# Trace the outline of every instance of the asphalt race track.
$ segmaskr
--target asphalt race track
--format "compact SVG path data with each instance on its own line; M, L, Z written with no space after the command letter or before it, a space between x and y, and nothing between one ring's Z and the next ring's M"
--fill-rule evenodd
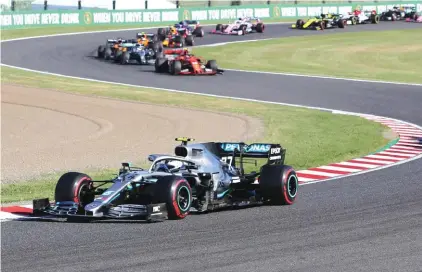
M371 173L300 187L300 195L295 205L287 207L264 207L220 212L204 215L193 215L184 220L150 224L134 222L79 224L75 223L22 221L2 223L2 271L242 271L422 271L422 159L411 162ZM226 71L225 75L214 77L194 77L187 81L183 78L153 74L153 67L123 66L105 63L91 57L93 51L109 37L132 37L136 31L88 34L2 43L2 63L50 72L95 79L223 95L315 106L387 116L422 125L422 87L384 84ZM288 30L285 24L268 26L263 38L299 35L320 35L324 32ZM363 26L349 27L344 31L416 28L421 25L397 22ZM257 38L262 36L230 37L209 35L196 44L205 44ZM337 33L342 30L328 30L323 33Z

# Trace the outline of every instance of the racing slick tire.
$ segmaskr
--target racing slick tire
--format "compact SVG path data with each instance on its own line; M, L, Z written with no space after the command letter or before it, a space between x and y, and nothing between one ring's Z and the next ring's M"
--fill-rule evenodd
M379 15L373 14L372 13L370 18L371 20L372 25L373 24L378 24L380 20L380 19Z
M242 25L238 28L242 30L242 35L246 35L247 31L246 33L247 27L246 25Z
M263 198L265 203L266 202L273 205L291 205L295 202L297 194L298 187L298 178L295 171L291 166L283 165L264 165L261 170L261 174L259 180L259 188L260 194Z
M124 52L121 57L120 60L120 64L123 65L128 63L130 59L130 53L128 52Z
M345 20L343 20L339 19L337 24L339 28L345 28L346 24L347 24Z
M104 56L103 56L105 60L107 60L111 59L112 53L112 52L111 48L106 48L104 52Z
M356 17L351 17L351 23L352 25L356 25L357 23L357 21Z
M173 75L179 75L181 73L182 67L182 63L180 61L176 60L172 62L170 69L170 73Z
M262 23L258 23L256 26L256 31L259 33L263 33L265 29L265 25Z
M58 181L55 188L55 194L54 198L56 202L72 201L78 204L81 209L86 205L94 201L95 196L95 192L93 188L93 183L91 177L85 174L76 172L69 172L62 175Z
M223 25L221 24L217 24L216 27L216 31L222 31L222 29Z
M152 46L153 51L156 53L162 53L164 49L162 44L160 43L154 43Z
M218 66L216 60L209 60L206 65L206 68L213 70L215 72L219 71L218 70Z
M192 195L192 190L190 185L188 181L184 178L171 175L173 176L164 176L159 178L154 186L154 190L153 203L166 203L167 211L169 220L176 220L185 218L189 213L191 205L193 200Z
M189 35L190 36L186 36L185 40L185 44L188 46L192 46L194 45L194 41L193 36Z
M163 28L158 28L157 33L157 37L158 35L159 40L164 41L165 38L167 34L165 29Z
M198 27L194 30L193 35L195 35L197 37L204 37L204 33L205 34L203 29L201 28L203 27Z
M101 44L98 48L97 53L97 57L100 58L104 58L105 47L102 45Z
M173 42L175 44L180 44L179 48L180 47L183 47L184 46L184 42L182 36L178 35L174 37Z
M168 63L166 58L162 57L157 57L155 61L155 72L158 73L162 73L168 71Z
M118 63L122 57L123 53L122 51L118 50L115 54L114 62Z
M301 29L304 27L302 26L306 23L301 19L298 19L296 22L296 28Z

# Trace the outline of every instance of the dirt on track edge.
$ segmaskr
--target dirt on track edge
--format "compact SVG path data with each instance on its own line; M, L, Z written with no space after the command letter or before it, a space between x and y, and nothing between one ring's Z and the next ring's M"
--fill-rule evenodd
M117 168L122 161L139 162L144 161L149 153L172 153L175 145L174 137L185 136L194 138L197 142L210 141L250 141L261 136L265 130L261 120L242 115L181 108L164 105L155 105L147 103L69 93L60 91L25 87L8 84L1 84L1 137L2 142L1 167L2 183L10 183L37 178L46 174L67 171L80 171L93 168Z

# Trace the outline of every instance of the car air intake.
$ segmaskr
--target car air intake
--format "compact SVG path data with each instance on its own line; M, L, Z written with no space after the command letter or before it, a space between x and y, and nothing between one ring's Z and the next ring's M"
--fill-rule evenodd
M182 146L177 146L175 149L175 155L177 156L186 157L188 155L188 151L186 147Z

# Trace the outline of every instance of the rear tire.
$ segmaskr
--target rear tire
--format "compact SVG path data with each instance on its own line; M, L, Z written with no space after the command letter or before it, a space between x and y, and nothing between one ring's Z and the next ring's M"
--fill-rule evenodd
M159 178L155 185L153 203L166 203L168 215L168 220L176 220L185 218L189 214L190 208L192 204L192 190L190 185L188 181L183 178L175 176L165 176Z
M345 28L346 23L345 20L341 20L341 18L338 22L338 27L341 28Z
M298 187L298 178L295 171L291 166L277 165L263 165L260 177L260 192L262 197L271 204L276 205L292 205L296 199Z
M380 20L380 19L379 15L373 14L371 14L371 23L374 24L378 24Z
M258 23L256 26L256 31L259 33L263 33L265 29L265 27L263 23Z
M105 47L101 45L101 46L98 47L97 53L97 57L100 58L104 58Z
M157 57L156 61L155 62L155 72L160 73L166 72L168 69L168 63L166 58Z
M93 188L93 183L91 177L85 174L76 172L69 172L62 175L58 181L56 185L54 198L56 202L72 201L78 204L81 209L86 205L94 201L95 196L95 192Z
M216 27L216 31L222 31L222 24L217 24Z

